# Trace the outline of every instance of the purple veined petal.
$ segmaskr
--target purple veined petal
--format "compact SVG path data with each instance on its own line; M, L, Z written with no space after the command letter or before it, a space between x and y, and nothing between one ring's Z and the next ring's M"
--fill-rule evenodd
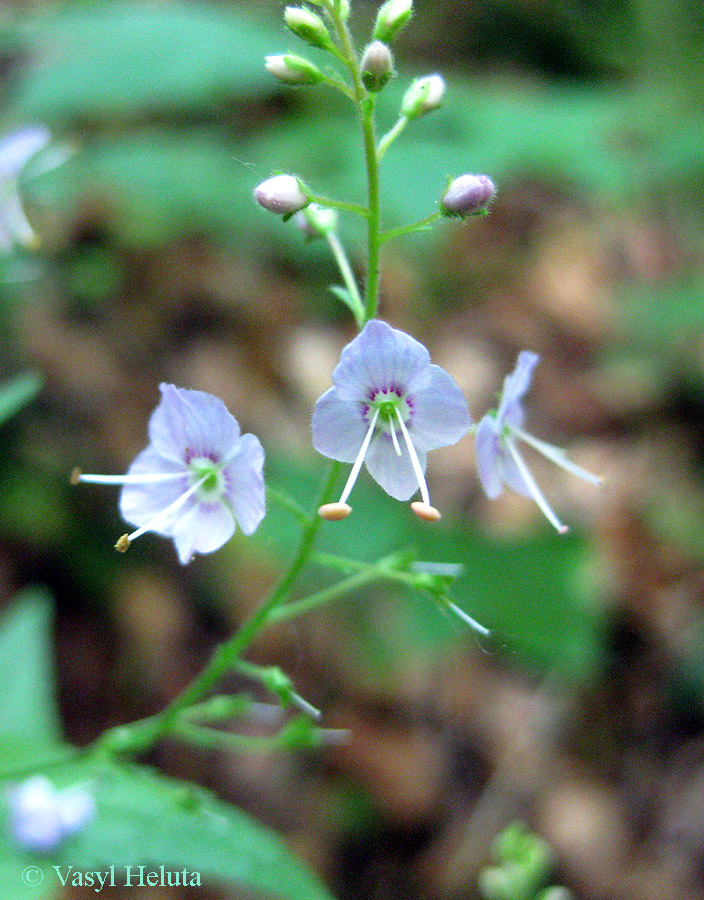
M182 472L184 478L166 481L137 484L124 484L121 490L119 504L121 514L125 521L137 527L147 524L185 492L189 486L189 476L184 464L166 459L150 446L137 455L127 474L166 474ZM170 521L159 523L158 533L171 536Z
M218 549L231 538L235 531L235 521L229 508L222 502L211 503L195 502L177 517L173 524L172 535L181 564L187 564L195 553L209 553Z
M478 426L475 435L475 452L479 477L485 492L490 499L496 499L502 492L503 488L500 474L499 461L500 437L497 429L498 425L497 421L492 414L488 414L483 417Z
M520 402L530 386L533 371L540 359L539 355L531 351L521 351L518 356L514 371L505 377L501 398L497 414L498 421L505 422L507 417L516 418L516 404L520 408ZM517 422L510 422L516 425L521 424ZM522 411L520 417L522 421Z
M255 531L263 518L266 510L264 481L263 477L264 451L257 437L252 434L245 434L240 439L237 452L223 471L227 487L225 495L232 509L237 523L244 534L249 535Z
M428 450L456 443L467 431L471 424L471 418L464 395L452 378L445 370L436 365L431 365L429 369L431 374L430 382L427 387L412 394L412 414L409 429L417 449Z
M16 179L30 158L50 142L51 138L50 132L44 126L32 126L11 134L0 141L0 180Z
M373 439L365 460L368 471L377 483L391 496L400 501L407 501L420 488L413 468L407 448L402 442L402 455L398 456L389 435L380 433ZM426 460L426 452L417 449L417 454L421 468L425 472Z
M422 389L429 383L430 356L424 345L402 331L393 328L381 320L371 320L365 326L361 333L343 349L339 363L333 372L332 379L341 400L363 400L372 391L399 389L403 392Z
M312 435L313 445L318 452L330 458L344 462L354 462L363 442L368 426L362 414L362 408L359 401L345 401L340 398L336 387L327 390L316 402L312 419Z
M152 446L166 458L175 461L187 462L194 457L202 456L218 461L225 461L234 451L241 432L237 421L220 399L204 392L178 388L171 384L161 383L160 388L163 397L149 420L149 435Z

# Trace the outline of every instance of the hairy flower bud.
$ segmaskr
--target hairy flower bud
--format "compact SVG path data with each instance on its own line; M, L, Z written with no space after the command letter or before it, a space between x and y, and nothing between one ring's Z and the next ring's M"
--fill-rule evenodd
M381 41L376 40L367 46L362 57L361 65L362 79L367 90L375 92L381 90L394 73L393 57L388 46Z
M320 16L305 8L289 6L285 8L284 16L286 24L293 33L308 43L326 50L330 49L333 45L326 27Z
M439 74L428 75L414 80L404 95L401 108L402 114L411 120L440 107L445 91L445 81Z
M254 197L261 206L270 211L288 217L305 207L310 202L309 198L302 189L299 180L293 175L281 174L272 177L259 184L254 191Z
M312 202L310 205L297 213L294 219L295 225L309 238L323 237L329 232L335 230L338 220L337 212L333 209L322 207Z
M486 175L463 174L452 181L443 195L440 202L440 209L443 214L450 217L462 217L482 214L486 212L488 205L495 195L496 190L493 181Z
M373 34L374 40L379 40L385 43L390 43L396 35L410 20L412 16L412 0L387 0L378 11Z
M320 82L324 78L323 74L315 65L304 58L293 54L266 56L265 61L265 67L270 73L283 82L292 85L308 85Z

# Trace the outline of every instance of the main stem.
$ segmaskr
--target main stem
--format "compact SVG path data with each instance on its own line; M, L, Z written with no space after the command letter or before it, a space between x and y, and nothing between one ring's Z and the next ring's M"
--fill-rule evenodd
M250 644L259 631L270 621L274 610L286 599L297 576L310 557L322 519L315 514L303 529L298 549L282 577L259 607L244 622L230 639L218 647L210 661L197 677L163 710L154 717L113 730L99 739L99 744L106 750L117 749L121 752L143 752L151 748L157 741L171 730L183 711L200 701L232 667L236 660ZM340 464L334 461L330 467L315 507L330 501L339 474ZM114 734L114 745L110 735Z

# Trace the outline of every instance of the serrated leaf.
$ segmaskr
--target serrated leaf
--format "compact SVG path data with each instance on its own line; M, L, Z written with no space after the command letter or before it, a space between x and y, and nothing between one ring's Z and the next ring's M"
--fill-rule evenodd
M28 372L17 376L0 387L0 425L12 416L36 396L41 389L43 381L41 375L36 372Z
M0 682L3 688L0 698L0 736L23 742L33 747L51 744L60 739L59 718L54 695L54 676L51 639L52 603L48 594L41 587L23 591L6 611L0 623Z

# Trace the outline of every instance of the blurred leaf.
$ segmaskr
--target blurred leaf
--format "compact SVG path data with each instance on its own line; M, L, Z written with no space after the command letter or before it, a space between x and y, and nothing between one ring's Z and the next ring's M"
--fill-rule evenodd
M43 382L41 375L36 372L28 372L20 375L0 386L0 425L12 416L35 397L41 389Z
M3 690L0 700L0 738L21 741L25 744L45 745L58 741L60 736L59 719L54 693L54 678L51 635L52 603L48 594L41 587L23 591L6 611L0 623L0 680Z
M280 900L331 900L330 894L291 852L281 838L246 815L198 787L168 779L142 767L112 766L98 768L90 761L63 771L61 781L70 773L71 783L90 783L97 802L97 818L84 831L73 837L44 865L45 882L59 888L58 877L51 867L58 864L64 872L70 864L79 872L102 871L114 864L116 885L125 884L125 867L132 866L133 878L137 877L138 865L157 872L161 865L166 871L198 873L202 882L217 882L254 891L260 896ZM0 856L0 886L2 882L2 860ZM15 896L14 891L3 896Z
M11 115L15 120L70 124L110 118L131 118L153 112L210 107L232 100L272 93L276 84L264 68L263 58L279 38L279 29L269 28L240 10L203 4L105 2L101 3L71 3L42 8L35 15L4 24L0 32L0 41L14 50L19 48L35 62L19 79L10 100Z

